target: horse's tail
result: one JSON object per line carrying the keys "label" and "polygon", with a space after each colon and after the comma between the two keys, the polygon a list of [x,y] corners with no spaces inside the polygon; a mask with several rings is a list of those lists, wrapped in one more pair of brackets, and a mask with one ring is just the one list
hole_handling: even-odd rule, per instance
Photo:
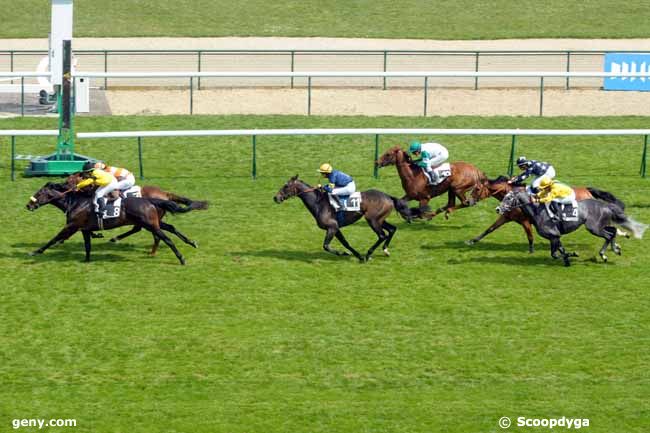
{"label": "horse's tail", "polygon": [[614,204],[609,204],[608,207],[612,210],[613,214],[613,218],[612,219],[614,222],[631,231],[636,239],[642,239],[644,232],[650,227],[646,224],[638,222],[626,215],[623,211],[618,205]]}
{"label": "horse's tail", "polygon": [[168,195],[168,200],[170,200],[174,202],[188,206],[192,205],[193,201],[191,199],[169,192],[164,192]]}
{"label": "horse's tail", "polygon": [[389,196],[393,202],[394,207],[399,214],[409,223],[410,223],[413,217],[407,201],[393,196]]}
{"label": "horse's tail", "polygon": [[182,207],[173,201],[169,200],[158,199],[150,198],[146,198],[146,200],[153,204],[153,205],[166,211],[168,211],[174,214],[177,213],[185,213],[189,212],[193,210],[198,210],[207,209],[208,205],[207,202],[193,202],[188,206]]}
{"label": "horse's tail", "polygon": [[606,191],[605,191],[590,187],[585,188],[590,192],[593,197],[600,200],[617,205],[620,209],[625,210],[625,204],[620,200],[612,194]]}

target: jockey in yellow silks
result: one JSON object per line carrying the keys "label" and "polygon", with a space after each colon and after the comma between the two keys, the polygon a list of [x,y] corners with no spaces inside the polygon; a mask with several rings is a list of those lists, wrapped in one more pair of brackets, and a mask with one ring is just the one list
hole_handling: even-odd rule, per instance
{"label": "jockey in yellow silks", "polygon": [[97,186],[94,197],[94,207],[95,213],[101,216],[104,210],[105,204],[104,196],[117,189],[118,183],[117,179],[110,173],[94,167],[93,162],[86,162],[82,169],[85,179],[80,182],[76,185],[76,189],[79,190],[88,186]]}
{"label": "jockey in yellow silks", "polygon": [[547,212],[551,218],[556,218],[555,213],[551,210],[550,205],[553,202],[563,204],[570,204],[576,207],[578,207],[574,190],[570,186],[554,180],[547,176],[543,176],[540,180],[539,185],[539,191],[536,195],[538,202],[545,204]]}

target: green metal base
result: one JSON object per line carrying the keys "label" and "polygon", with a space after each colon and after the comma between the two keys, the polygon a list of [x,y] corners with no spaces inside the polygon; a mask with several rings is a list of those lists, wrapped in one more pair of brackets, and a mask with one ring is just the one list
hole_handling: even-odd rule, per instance
{"label": "green metal base", "polygon": [[77,154],[67,155],[62,155],[52,154],[52,155],[41,157],[31,160],[29,165],[26,169],[24,174],[26,177],[47,176],[64,176],[79,172],[87,161],[96,162],[95,158],[85,156]]}

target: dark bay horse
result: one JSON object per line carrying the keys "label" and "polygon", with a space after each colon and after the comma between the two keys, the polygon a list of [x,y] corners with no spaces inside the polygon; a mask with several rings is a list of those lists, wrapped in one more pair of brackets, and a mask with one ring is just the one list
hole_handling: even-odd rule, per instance
{"label": "dark bay horse", "polygon": [[[170,201],[187,206],[202,206],[206,202],[195,201],[183,196],[164,190],[157,186],[151,185],[146,185],[141,187],[141,194],[143,198],[151,198]],[[83,179],[80,173],[76,173],[69,176],[65,181],[66,185],[69,189],[73,189]],[[127,237],[139,232],[142,228],[135,225],[132,229],[124,233],[118,235],[110,239],[111,242],[117,242]],[[150,255],[155,255],[159,245],[160,239],[154,236],[154,242],[151,249]],[[97,234],[93,233],[91,236],[94,238],[104,238],[101,233]],[[165,210],[161,209],[162,213],[161,218],[164,216]]]}
{"label": "dark bay horse", "polygon": [[[46,204],[51,204],[65,212],[66,216],[66,223],[62,230],[45,245],[34,251],[30,255],[42,254],[48,248],[69,238],[79,230],[83,233],[86,255],[85,260],[90,262],[91,240],[91,233],[100,229],[94,212],[93,197],[81,192],[70,191],[65,184],[48,183],[33,195],[26,206],[28,210],[33,211]],[[127,198],[122,200],[121,212],[119,217],[103,220],[103,229],[110,229],[127,225],[132,225],[146,229],[151,232],[156,239],[162,239],[172,250],[181,263],[185,265],[185,260],[174,244],[163,231],[163,228],[176,234],[187,243],[195,247],[195,243],[186,238],[176,230],[174,226],[161,221],[161,215],[168,211],[174,213],[184,213],[196,209],[205,209],[207,204],[182,207],[171,201],[156,199],[134,198]]]}
{"label": "dark bay horse", "polygon": [[[529,253],[534,253],[534,236],[532,230],[532,224],[530,218],[525,214],[521,208],[515,208],[510,211],[500,214],[496,221],[482,233],[474,238],[465,242],[469,245],[473,245],[506,223],[513,221],[521,225],[524,230],[528,240],[529,248]],[[526,189],[524,185],[513,185],[508,183],[509,178],[505,176],[500,176],[496,179],[492,180],[487,180],[485,186],[489,192],[489,196],[494,198],[501,202],[509,191],[517,190],[517,191]],[[576,200],[580,201],[588,199],[598,199],[610,203],[616,204],[624,210],[625,206],[623,202],[618,199],[611,193],[590,187],[575,187],[573,189],[576,195]],[[629,238],[628,234],[617,229],[619,234]]]}
{"label": "dark bay horse", "polygon": [[[415,200],[419,202],[419,207],[411,210],[413,216],[420,216],[430,219],[444,211],[446,217],[455,210],[472,205],[482,199],[487,197],[488,193],[484,186],[487,180],[486,175],[472,164],[461,161],[450,163],[451,171],[451,176],[446,179],[438,185],[429,185],[428,180],[422,169],[414,164],[407,152],[399,146],[394,146],[386,151],[375,163],[380,167],[395,165],[406,194],[401,199],[408,200]],[[446,192],[448,193],[448,201],[446,206],[431,212],[428,204],[431,199]],[[456,198],[460,199],[461,204],[456,207],[455,202]],[[468,192],[471,192],[470,197],[466,197]]]}
{"label": "dark bay horse", "polygon": [[[369,190],[361,192],[362,202],[359,212],[345,212],[342,219],[338,219],[334,209],[329,202],[328,193],[321,188],[314,188],[299,179],[297,175],[289,179],[273,198],[276,203],[281,203],[287,199],[295,196],[299,197],[315,219],[318,226],[327,232],[323,244],[324,250],[335,255],[349,255],[348,253],[335,250],[329,246],[335,236],[343,246],[362,262],[369,260],[375,249],[383,242],[383,253],[389,257],[388,247],[398,227],[386,222],[386,219],[394,209],[409,222],[410,220],[410,212],[406,202],[377,190]],[[352,224],[357,221],[364,216],[372,230],[376,233],[378,239],[363,256],[358,252],[347,242],[340,229],[345,226]]]}
{"label": "dark bay horse", "polygon": [[520,208],[528,216],[535,227],[539,235],[549,240],[551,244],[551,254],[552,258],[558,258],[558,253],[562,256],[565,266],[570,266],[569,257],[578,255],[574,253],[567,253],[560,241],[561,236],[574,231],[584,224],[588,231],[595,236],[602,237],[605,241],[599,253],[604,262],[608,260],[606,253],[608,245],[616,255],[621,255],[621,248],[615,241],[617,230],[612,224],[618,224],[631,231],[636,239],[641,239],[648,226],[638,222],[627,216],[619,206],[594,199],[587,199],[578,202],[578,221],[570,221],[554,222],[551,218],[543,205],[537,206],[531,202],[531,197],[525,190],[508,192],[501,203],[497,208],[497,212],[501,214],[511,211],[516,208]]}

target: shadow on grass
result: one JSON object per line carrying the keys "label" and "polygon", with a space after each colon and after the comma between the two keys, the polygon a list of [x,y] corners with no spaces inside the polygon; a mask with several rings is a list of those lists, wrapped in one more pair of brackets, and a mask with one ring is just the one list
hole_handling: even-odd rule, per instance
{"label": "shadow on grass", "polygon": [[[47,250],[42,254],[34,256],[29,256],[29,253],[43,246],[45,243],[28,242],[15,243],[10,246],[14,249],[10,252],[0,252],[0,257],[18,259],[25,259],[32,263],[45,262],[49,261],[60,262],[78,261],[83,262],[85,258],[85,250],[82,242],[68,240],[63,245],[59,244],[53,246]],[[92,242],[91,257],[91,261],[97,261],[118,262],[131,261],[136,256],[130,256],[133,254],[140,256],[147,254],[151,247],[126,243],[114,243],[110,242],[106,239],[97,239]],[[128,255],[122,255],[112,254],[119,252],[128,252]]]}
{"label": "shadow on grass", "polygon": [[[268,258],[289,261],[300,261],[306,263],[313,263],[319,261],[325,261],[338,262],[353,261],[360,262],[352,256],[338,256],[322,251],[305,252],[301,251],[273,250],[267,249],[268,250],[246,251],[237,251],[228,253],[235,261],[239,257],[253,257]],[[381,254],[373,255],[373,259],[380,256],[383,257],[382,253]],[[358,251],[362,254],[365,254],[365,251]]]}
{"label": "shadow on grass", "polygon": [[[438,250],[442,249],[447,250],[462,250],[469,251],[473,250],[480,251],[510,251],[519,252],[528,255],[528,242],[495,243],[483,241],[472,245],[467,245],[464,240],[455,240],[453,241],[446,241],[441,244],[430,244],[421,246],[422,249],[431,250]],[[536,249],[544,249],[544,245],[535,244]]]}
{"label": "shadow on grass", "polygon": [[[520,257],[502,256],[504,257],[494,256],[474,257],[452,258],[447,260],[447,265],[466,265],[471,263],[482,264],[507,265],[520,266],[540,266],[556,268],[564,268],[562,259],[552,259],[548,253],[543,255],[523,255]],[[596,263],[603,265],[610,265],[608,264],[599,263],[594,258],[588,257],[572,257],[570,260],[572,266],[581,266],[592,265]]]}

